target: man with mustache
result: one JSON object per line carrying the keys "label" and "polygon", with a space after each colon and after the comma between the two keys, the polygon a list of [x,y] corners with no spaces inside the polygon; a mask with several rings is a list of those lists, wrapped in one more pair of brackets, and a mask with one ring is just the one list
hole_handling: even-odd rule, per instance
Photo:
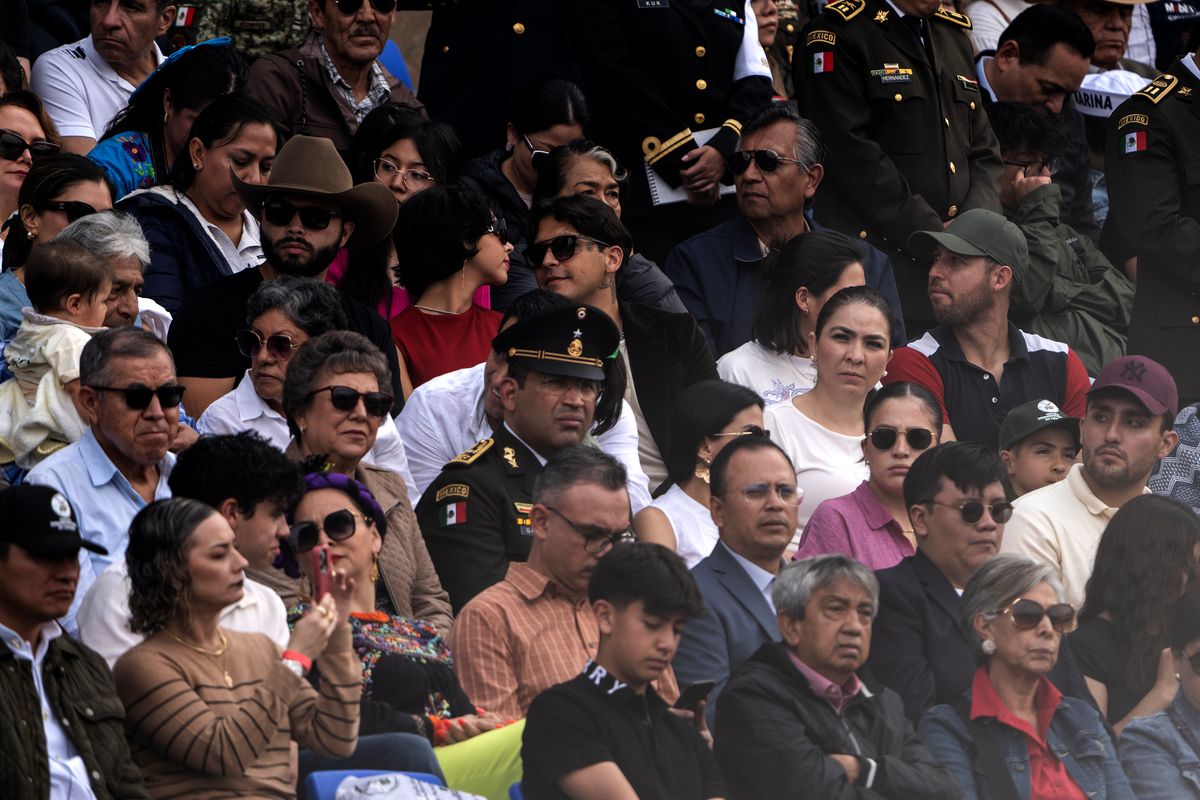
{"label": "man with mustache", "polygon": [[[296,135],[279,152],[267,184],[249,184],[233,179],[249,210],[260,218],[264,263],[212,282],[193,295],[176,315],[168,336],[172,351],[177,354],[181,383],[188,388],[187,412],[198,418],[211,402],[233,389],[237,380],[250,366],[249,358],[239,352],[234,338],[245,325],[246,304],[260,284],[284,274],[321,281],[339,249],[364,247],[377,243],[391,232],[399,209],[391,190],[376,182],[356,186],[330,140]],[[396,350],[388,325],[371,309],[343,294],[339,294],[348,322],[348,329],[368,337],[388,358],[394,397],[401,398]]]}
{"label": "man with mustache", "polygon": [[883,381],[887,384],[908,380],[925,386],[941,403],[945,426],[942,438],[977,442],[995,450],[1001,424],[1010,410],[1032,399],[1049,399],[1069,416],[1082,416],[1090,378],[1081,360],[1066,344],[1024,332],[1008,319],[1012,291],[1028,268],[1028,246],[1022,230],[999,214],[985,209],[973,209],[958,216],[944,231],[919,231],[910,236],[909,249],[934,257],[928,279],[928,294],[938,325],[908,346],[896,349]]}
{"label": "man with mustache", "polygon": [[364,118],[378,106],[391,102],[422,109],[414,94],[378,61],[390,32],[395,16],[397,0],[308,0],[314,30],[300,47],[261,57],[250,68],[250,92],[261,101],[285,138],[298,134],[330,138],[339,154],[348,162],[351,139]]}
{"label": "man with mustache", "polygon": [[1109,521],[1126,502],[1151,490],[1146,486],[1155,463],[1173,450],[1179,438],[1171,427],[1178,410],[1178,395],[1174,378],[1162,365],[1141,355],[1129,355],[1111,361],[1101,371],[1088,394],[1086,412],[1080,424],[1082,463],[1075,464],[1065,479],[1019,498],[1003,549],[1054,566],[1061,572],[1068,603],[1081,608],[1099,541]]}
{"label": "man with mustache", "polygon": [[780,640],[771,591],[797,524],[797,510],[801,499],[792,462],[779,446],[762,436],[747,435],[736,438],[722,449],[710,467],[711,513],[720,537],[711,554],[691,569],[707,609],[684,628],[673,666],[683,687],[706,680],[717,681],[707,699],[706,714],[711,727],[715,722],[718,696],[734,670],[753,655],[763,644]]}

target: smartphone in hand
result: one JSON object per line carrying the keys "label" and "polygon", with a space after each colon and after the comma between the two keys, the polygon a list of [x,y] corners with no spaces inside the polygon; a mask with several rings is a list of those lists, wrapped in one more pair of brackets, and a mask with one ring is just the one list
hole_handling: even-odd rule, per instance
{"label": "smartphone in hand", "polygon": [[311,552],[313,583],[313,602],[318,603],[331,591],[333,579],[332,564],[329,547],[328,545],[322,545],[313,548]]}
{"label": "smartphone in hand", "polygon": [[715,686],[715,680],[706,680],[692,684],[685,689],[672,707],[676,709],[694,711],[699,704],[707,698]]}

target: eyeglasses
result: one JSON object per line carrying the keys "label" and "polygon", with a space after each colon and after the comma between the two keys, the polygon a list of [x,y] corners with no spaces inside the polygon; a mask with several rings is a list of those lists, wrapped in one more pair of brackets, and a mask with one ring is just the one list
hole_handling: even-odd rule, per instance
{"label": "eyeglasses", "polygon": [[741,431],[715,433],[709,435],[709,438],[730,437],[755,436],[770,439],[770,431],[764,429],[756,425],[747,425]]}
{"label": "eyeglasses", "polygon": [[772,484],[761,482],[742,486],[738,492],[750,503],[759,504],[767,501],[773,491],[784,505],[797,506],[801,504],[804,496],[804,491],[795,485],[785,484]]}
{"label": "eyeglasses", "polygon": [[274,225],[281,226],[288,226],[298,213],[301,225],[308,230],[317,231],[326,229],[333,218],[339,217],[340,213],[336,210],[315,206],[308,206],[298,207],[283,199],[274,199],[266,202],[263,209],[264,219]]}
{"label": "eyeglasses", "polygon": [[320,524],[312,522],[300,522],[291,526],[289,532],[289,542],[293,550],[298,554],[309,552],[318,544],[321,530],[332,541],[343,541],[353,536],[356,531],[356,519],[362,519],[366,525],[373,521],[364,515],[345,509],[329,513]]}
{"label": "eyeglasses", "polygon": [[285,360],[291,357],[292,351],[301,346],[285,334],[276,334],[266,337],[265,341],[258,333],[252,330],[247,329],[236,332],[235,338],[239,350],[246,358],[255,358],[265,346],[270,354],[278,359]]}
{"label": "eyeglasses", "polygon": [[[357,13],[363,4],[363,0],[334,0],[334,4],[342,15],[349,16]],[[396,9],[397,4],[396,0],[371,0],[371,5],[376,12],[383,14],[389,14]]]}
{"label": "eyeglasses", "polygon": [[134,384],[124,388],[99,386],[90,386],[94,391],[117,393],[122,394],[127,407],[132,410],[144,410],[148,408],[153,398],[157,397],[162,408],[174,408],[179,406],[186,388],[176,384],[165,384],[153,389],[140,384]]}
{"label": "eyeglasses", "polygon": [[44,206],[46,210],[64,213],[69,223],[72,223],[86,216],[97,213],[95,209],[89,204],[79,201],[51,201]]}
{"label": "eyeglasses", "polygon": [[[881,425],[870,433],[869,438],[872,446],[879,450],[886,451],[894,447],[899,437],[899,433],[897,429]],[[932,444],[933,434],[928,429],[920,428],[911,428],[904,431],[904,438],[909,447],[915,450],[925,450]]]}
{"label": "eyeglasses", "polygon": [[1053,604],[1047,608],[1032,600],[1024,598],[1018,598],[1000,611],[1001,616],[1006,614],[1010,616],[1016,629],[1024,631],[1032,630],[1038,627],[1044,617],[1048,616],[1053,628],[1060,633],[1065,634],[1075,629],[1076,611],[1069,603]]}
{"label": "eyeglasses", "polygon": [[609,247],[610,245],[597,239],[576,234],[568,234],[555,237],[549,240],[541,242],[536,242],[528,247],[527,254],[534,269],[543,268],[543,263],[547,252],[551,253],[556,261],[563,262],[568,260],[574,256],[579,242],[590,242],[601,248]]}
{"label": "eyeglasses", "polygon": [[589,554],[599,556],[615,545],[636,541],[636,535],[631,528],[627,527],[614,533],[597,529],[593,526],[581,526],[556,509],[547,505],[542,506],[564,521],[578,534],[584,539],[584,548]]}
{"label": "eyeglasses", "polygon": [[350,387],[344,386],[327,386],[310,392],[305,399],[309,399],[322,392],[328,391],[330,395],[330,401],[334,408],[341,411],[351,411],[355,409],[361,396],[366,414],[380,418],[384,418],[389,413],[394,400],[393,396],[387,393],[379,391],[362,393]]}
{"label": "eyeglasses", "polygon": [[999,524],[1004,524],[1012,517],[1013,507],[1010,503],[1003,501],[990,504],[985,504],[977,500],[969,500],[958,503],[945,503],[932,500],[922,501],[929,504],[943,506],[958,510],[963,521],[968,524],[975,524],[982,518],[983,510],[987,508],[993,521]]}
{"label": "eyeglasses", "polygon": [[740,150],[733,153],[729,159],[729,166],[734,175],[739,175],[745,172],[753,162],[761,172],[768,173],[776,171],[779,167],[781,162],[787,162],[801,165],[805,164],[801,160],[782,156],[771,150]]}
{"label": "eyeglasses", "polygon": [[425,171],[414,169],[402,169],[389,159],[385,158],[378,158],[373,161],[374,174],[381,181],[390,184],[398,174],[405,187],[421,189],[436,182],[433,176]]}
{"label": "eyeglasses", "polygon": [[61,149],[59,145],[49,141],[42,140],[28,142],[20,135],[10,130],[0,128],[0,158],[16,161],[27,149],[33,158],[56,153]]}
{"label": "eyeglasses", "polygon": [[539,167],[539,164],[549,155],[549,151],[544,149],[535,148],[526,135],[522,134],[522,140],[530,152],[530,160],[531,164],[536,171]]}
{"label": "eyeglasses", "polygon": [[1052,177],[1059,172],[1060,163],[1058,158],[1050,158],[1045,160],[1031,161],[1026,162],[1004,161],[1005,164],[1020,167],[1026,177],[1034,177],[1039,176],[1047,169]]}
{"label": "eyeglasses", "polygon": [[493,220],[490,226],[486,229],[485,234],[492,234],[496,236],[502,245],[508,244],[507,227],[506,219],[501,218]]}

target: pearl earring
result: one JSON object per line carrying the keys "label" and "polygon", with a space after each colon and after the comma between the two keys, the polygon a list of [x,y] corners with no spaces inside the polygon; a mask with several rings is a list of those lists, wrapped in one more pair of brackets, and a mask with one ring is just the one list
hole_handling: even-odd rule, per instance
{"label": "pearl earring", "polygon": [[194,170],[199,171],[201,170],[201,164],[197,162],[193,162],[192,165]]}
{"label": "pearl earring", "polygon": [[995,642],[991,640],[984,640],[981,645],[981,649],[984,654],[990,656],[995,654],[997,648]]}

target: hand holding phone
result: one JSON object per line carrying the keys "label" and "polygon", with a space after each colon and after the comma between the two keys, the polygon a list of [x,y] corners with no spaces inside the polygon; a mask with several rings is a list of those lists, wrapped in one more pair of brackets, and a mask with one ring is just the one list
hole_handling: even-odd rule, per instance
{"label": "hand holding phone", "polygon": [[333,582],[333,569],[328,545],[322,545],[313,548],[311,552],[312,565],[313,601],[318,604],[331,591]]}
{"label": "hand holding phone", "polygon": [[715,686],[716,680],[706,680],[692,684],[685,689],[672,707],[681,710],[694,710],[703,701],[707,698]]}

